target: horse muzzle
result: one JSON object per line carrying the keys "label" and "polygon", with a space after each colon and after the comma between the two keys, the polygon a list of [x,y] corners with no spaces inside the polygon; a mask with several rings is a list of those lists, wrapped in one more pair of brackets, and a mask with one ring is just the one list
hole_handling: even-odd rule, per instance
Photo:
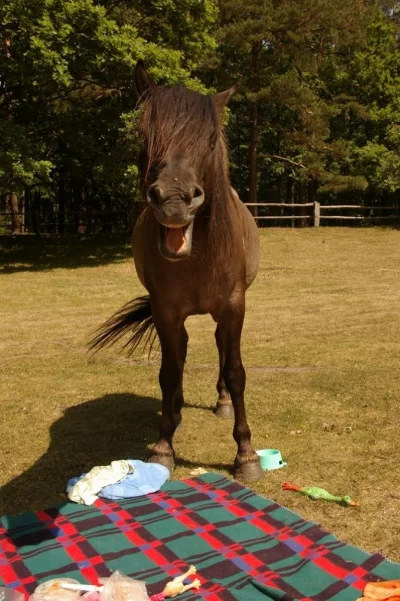
{"label": "horse muzzle", "polygon": [[198,186],[193,186],[186,191],[169,189],[168,194],[156,183],[149,187],[147,195],[147,200],[159,225],[158,241],[159,251],[164,258],[175,261],[187,258],[191,253],[192,246],[193,224],[198,209],[204,201],[204,190]]}
{"label": "horse muzzle", "polygon": [[192,240],[194,217],[188,224],[175,224],[158,222],[158,245],[160,253],[165,259],[175,261],[184,259],[190,256],[192,247]]}

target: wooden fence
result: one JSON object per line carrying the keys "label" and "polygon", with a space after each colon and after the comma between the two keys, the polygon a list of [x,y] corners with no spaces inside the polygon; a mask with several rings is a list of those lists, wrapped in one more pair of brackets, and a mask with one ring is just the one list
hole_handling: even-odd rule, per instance
{"label": "wooden fence", "polygon": [[39,236],[42,234],[80,234],[89,235],[99,233],[116,233],[129,231],[135,216],[135,211],[122,211],[85,211],[83,212],[39,211],[20,213],[0,212],[0,234],[14,234],[32,233]]}
{"label": "wooden fence", "polygon": [[[302,220],[305,224],[317,227],[321,226],[321,221],[330,221],[334,220],[339,221],[363,222],[396,221],[400,223],[400,205],[387,207],[381,206],[347,205],[323,205],[316,201],[312,203],[245,203],[247,207],[251,210],[252,207],[261,207],[264,214],[265,208],[269,212],[269,207],[281,209],[281,213],[291,208],[291,214],[268,214],[254,215],[255,221],[272,221],[291,220],[295,221]],[[356,215],[343,214],[335,215],[325,214],[326,211],[342,211],[344,210],[359,213]],[[302,214],[293,214],[297,208],[301,208]],[[378,215],[382,212],[389,212],[389,215],[385,214]],[[369,215],[364,213],[369,211]]]}
{"label": "wooden fence", "polygon": [[[137,217],[137,212],[141,209],[141,205],[133,205],[132,211],[86,211],[78,213],[66,212],[37,212],[22,213],[0,212],[0,235],[25,233],[42,234],[60,234],[75,233],[89,235],[101,232],[106,233],[126,232],[130,230]],[[321,224],[355,222],[366,223],[388,221],[400,224],[400,204],[396,206],[332,205],[322,205],[318,202],[311,203],[244,203],[251,210],[255,207],[260,210],[254,217],[261,227],[268,222],[279,223],[286,221],[292,226],[302,225],[319,227]],[[330,214],[340,210],[340,214]]]}

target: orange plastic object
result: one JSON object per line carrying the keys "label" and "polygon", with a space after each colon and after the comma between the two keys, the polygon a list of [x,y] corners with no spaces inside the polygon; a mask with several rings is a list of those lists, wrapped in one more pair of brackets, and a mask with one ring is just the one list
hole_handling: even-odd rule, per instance
{"label": "orange plastic object", "polygon": [[392,601],[400,601],[400,580],[395,580],[391,581],[373,582],[367,584],[364,589],[363,593],[364,595],[363,599],[368,600],[366,599],[384,600],[389,599]]}

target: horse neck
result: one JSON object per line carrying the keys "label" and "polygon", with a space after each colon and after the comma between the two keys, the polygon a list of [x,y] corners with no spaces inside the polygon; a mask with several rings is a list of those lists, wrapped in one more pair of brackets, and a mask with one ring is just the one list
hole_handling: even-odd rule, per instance
{"label": "horse neck", "polygon": [[222,139],[219,146],[216,150],[215,157],[211,167],[208,172],[207,180],[205,183],[206,193],[208,197],[209,217],[207,221],[208,237],[208,243],[215,253],[219,255],[229,256],[233,243],[233,239],[236,229],[235,211],[230,186],[228,167],[226,157],[226,149]]}
{"label": "horse neck", "polygon": [[221,216],[231,210],[231,198],[230,183],[226,148],[223,140],[220,140],[216,149],[213,160],[207,172],[207,178],[205,184],[206,192],[209,199],[210,211],[211,215],[215,211]]}

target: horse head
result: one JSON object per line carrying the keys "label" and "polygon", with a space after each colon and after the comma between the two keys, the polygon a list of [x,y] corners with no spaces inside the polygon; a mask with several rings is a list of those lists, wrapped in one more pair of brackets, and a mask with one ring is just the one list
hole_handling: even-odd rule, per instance
{"label": "horse head", "polygon": [[138,61],[135,73],[137,90],[143,106],[143,111],[140,128],[143,145],[141,153],[141,172],[145,198],[157,221],[159,229],[158,244],[161,255],[168,260],[178,260],[185,259],[191,254],[194,222],[197,214],[206,210],[207,205],[211,202],[212,190],[216,178],[215,164],[223,158],[226,163],[225,149],[220,121],[220,113],[234,91],[233,88],[210,97],[188,89],[182,85],[172,86],[159,86],[154,84],[144,67],[143,62]]}

